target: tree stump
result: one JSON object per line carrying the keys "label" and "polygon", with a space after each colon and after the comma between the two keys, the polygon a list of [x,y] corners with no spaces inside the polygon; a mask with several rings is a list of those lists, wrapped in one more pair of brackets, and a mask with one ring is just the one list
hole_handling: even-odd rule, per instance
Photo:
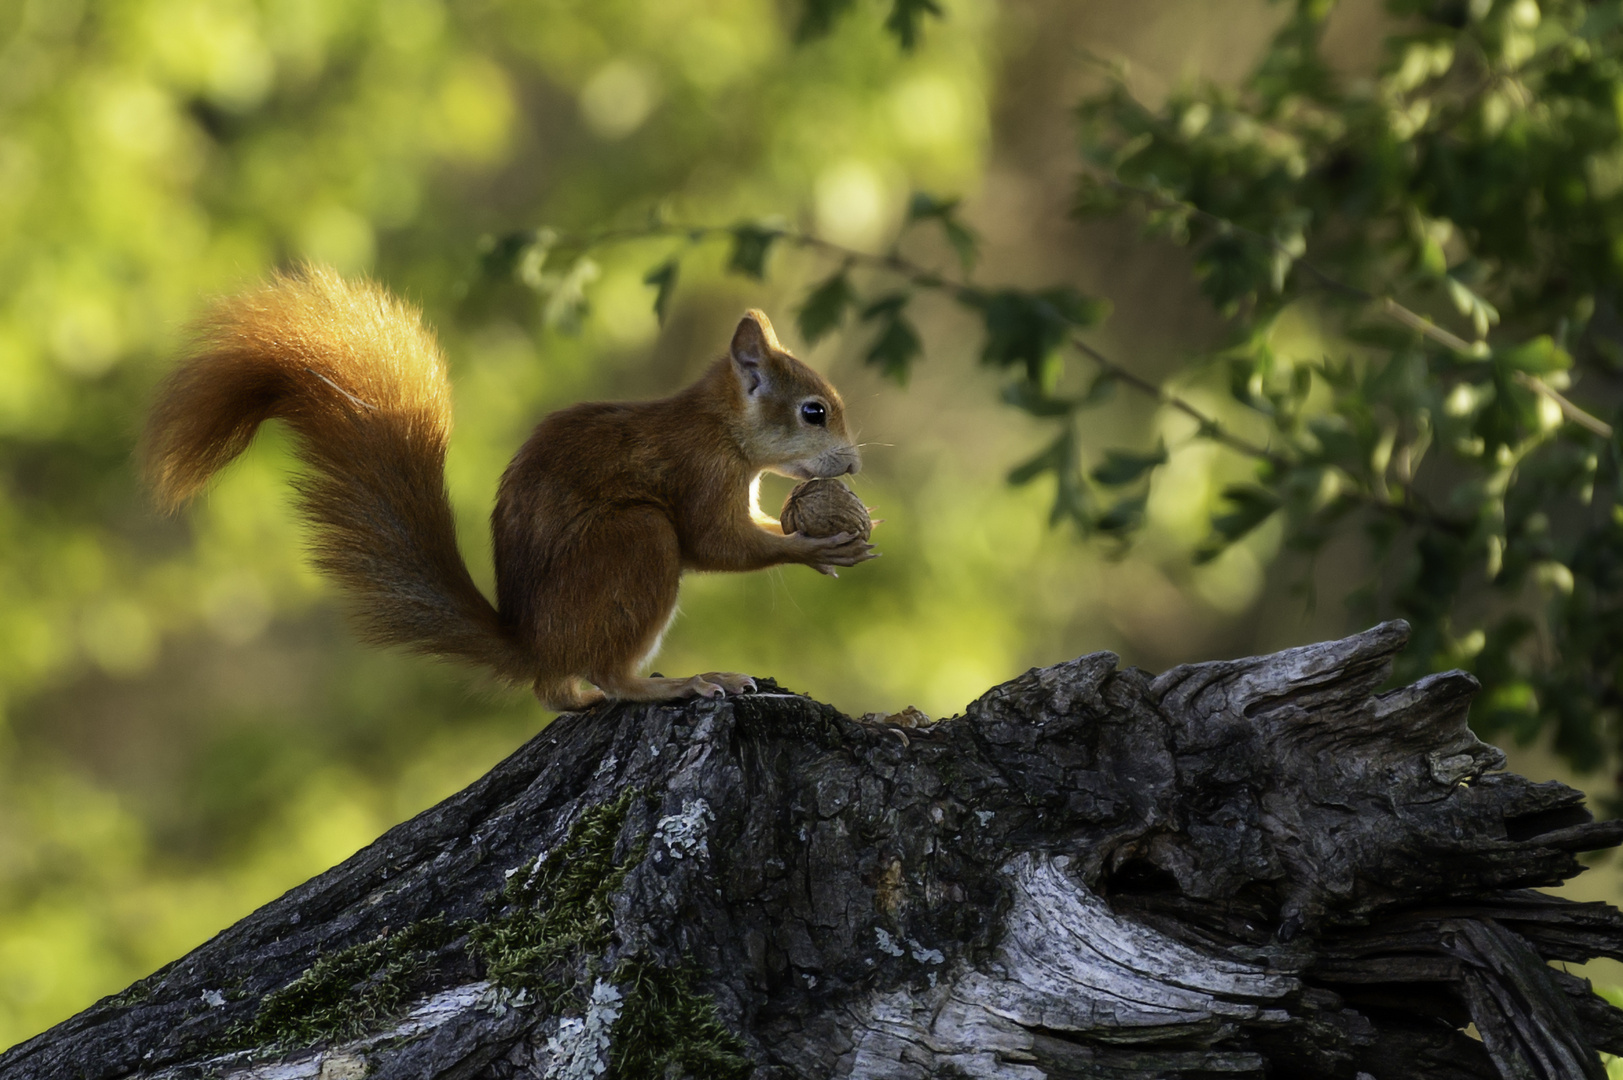
{"label": "tree stump", "polygon": [[1465,726],[1475,680],[1457,671],[1380,693],[1408,628],[1391,622],[1354,637],[1257,658],[1183,666],[1154,677],[1097,653],[996,686],[956,718],[916,727],[860,721],[771,685],[737,699],[603,707],[562,717],[481,780],[135,985],[0,1057],[3,1080],[133,1077],[310,1078],[546,1077],[969,1078],[1604,1078],[1596,1050],[1623,1052],[1623,1015],[1549,962],[1623,956],[1623,915],[1607,904],[1580,904],[1531,891],[1581,871],[1576,853],[1618,845],[1623,821],[1593,822],[1578,791],[1499,772],[1505,758]]}

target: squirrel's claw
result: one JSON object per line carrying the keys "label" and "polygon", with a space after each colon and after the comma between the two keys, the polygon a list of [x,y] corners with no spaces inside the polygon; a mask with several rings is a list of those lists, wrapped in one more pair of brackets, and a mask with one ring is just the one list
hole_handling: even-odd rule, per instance
{"label": "squirrel's claw", "polygon": [[701,697],[712,700],[757,690],[756,681],[748,675],[722,672],[711,672],[693,676],[683,684],[681,696]]}
{"label": "squirrel's claw", "polygon": [[806,562],[823,573],[838,577],[832,568],[852,566],[873,557],[873,545],[853,532],[842,532],[829,537],[819,538],[804,537],[802,533],[793,535],[809,546],[811,557]]}

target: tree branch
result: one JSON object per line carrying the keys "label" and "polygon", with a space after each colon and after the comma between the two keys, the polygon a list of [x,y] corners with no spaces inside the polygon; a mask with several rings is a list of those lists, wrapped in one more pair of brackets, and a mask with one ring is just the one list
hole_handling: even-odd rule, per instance
{"label": "tree branch", "polygon": [[[987,296],[984,290],[963,281],[955,280],[892,251],[880,254],[857,251],[795,229],[767,228],[776,240],[835,258],[846,266],[858,266],[889,273],[916,287],[940,292],[967,306],[975,306]],[[1195,420],[1205,436],[1248,456],[1285,468],[1287,461],[1265,447],[1232,433],[1218,420],[1181,397],[1105,355],[1075,332],[1067,340],[1109,376],[1130,388]],[[558,234],[556,246],[585,251],[607,244],[661,237],[681,237],[693,242],[734,236],[737,226],[683,226],[661,223],[647,226],[607,230],[575,236]],[[1069,321],[1065,315],[1039,298],[1034,301],[1059,326]]]}
{"label": "tree branch", "polygon": [[[1292,265],[1300,268],[1325,288],[1371,306],[1383,314],[1449,350],[1467,356],[1480,356],[1484,346],[1468,342],[1400,303],[1389,295],[1379,295],[1341,280],[1292,252],[1271,236],[1238,224],[1186,201],[1173,198],[1159,192],[1129,184],[1098,166],[1091,166],[1091,175],[1095,181],[1115,191],[1132,196],[1160,209],[1178,210],[1225,232],[1242,235],[1267,248],[1292,260]],[[1519,384],[1555,403],[1566,419],[1604,438],[1612,438],[1613,427],[1579,407],[1543,380],[1527,372],[1516,372],[1515,377]]]}

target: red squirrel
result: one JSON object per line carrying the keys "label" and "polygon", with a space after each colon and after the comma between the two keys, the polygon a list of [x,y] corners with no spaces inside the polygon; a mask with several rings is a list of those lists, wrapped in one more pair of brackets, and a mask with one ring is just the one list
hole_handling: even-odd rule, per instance
{"label": "red squirrel", "polygon": [[667,398],[644,402],[578,404],[545,417],[504,472],[492,521],[497,601],[493,607],[474,583],[459,553],[443,470],[451,420],[449,389],[438,345],[417,312],[374,284],[347,282],[331,269],[304,266],[253,291],[218,302],[199,327],[195,347],[158,391],[143,447],[147,472],[161,505],[176,510],[249,445],[260,422],[278,417],[293,430],[304,472],[293,481],[312,531],[314,561],[347,591],[366,639],[487,667],[506,682],[529,685],[550,709],[578,709],[606,699],[640,701],[740,693],[755,686],[746,674],[710,673],[681,678],[640,676],[674,614],[682,571],[742,571],[798,562],[828,572],[876,557],[871,545],[848,532],[820,539],[789,533],[756,506],[759,476],[768,471],[803,480],[858,472],[861,459],[847,432],[842,400],[830,383],[781,347],[766,316],[752,309],[739,323],[728,350],[697,381]]}

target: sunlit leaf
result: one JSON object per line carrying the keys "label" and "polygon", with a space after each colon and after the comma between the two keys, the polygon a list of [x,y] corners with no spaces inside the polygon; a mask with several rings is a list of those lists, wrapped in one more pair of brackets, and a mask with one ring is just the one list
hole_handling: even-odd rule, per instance
{"label": "sunlit leaf", "polygon": [[1458,311],[1471,319],[1476,337],[1480,339],[1486,336],[1490,327],[1500,322],[1500,315],[1497,309],[1455,276],[1450,275],[1445,280],[1447,290]]}
{"label": "sunlit leaf", "polygon": [[1222,497],[1231,507],[1228,511],[1214,515],[1211,522],[1213,535],[1196,553],[1196,562],[1208,562],[1228,547],[1258,527],[1280,509],[1282,501],[1274,492],[1252,485],[1230,485],[1223,490]]}
{"label": "sunlit leaf", "polygon": [[1495,351],[1493,355],[1495,362],[1513,370],[1536,375],[1544,375],[1572,368],[1573,359],[1566,351],[1558,347],[1550,336],[1542,335],[1519,345]]}

